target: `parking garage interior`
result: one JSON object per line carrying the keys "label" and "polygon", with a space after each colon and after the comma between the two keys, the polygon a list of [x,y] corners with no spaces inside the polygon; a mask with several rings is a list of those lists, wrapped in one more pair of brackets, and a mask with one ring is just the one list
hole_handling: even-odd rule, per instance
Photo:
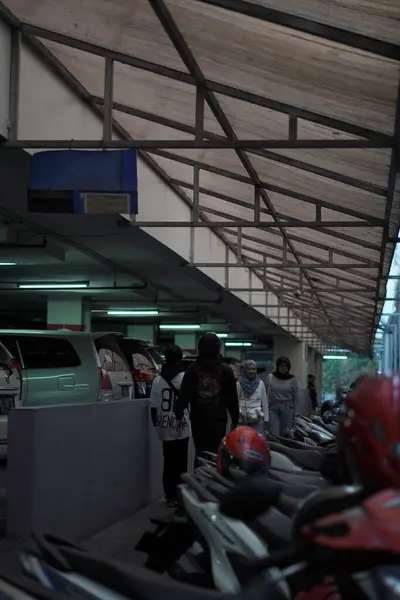
{"label": "parking garage interior", "polygon": [[[160,354],[173,342],[181,346],[185,357],[195,357],[199,336],[210,330],[220,335],[224,356],[239,361],[251,357],[269,374],[278,355],[289,356],[308,410],[305,378],[312,373],[321,389],[323,356],[352,355],[374,357],[393,254],[397,243],[400,212],[399,164],[400,146],[400,48],[398,38],[399,5],[393,0],[378,9],[358,2],[326,12],[319,0],[312,9],[285,1],[135,0],[134,7],[123,1],[60,2],[56,14],[45,1],[2,0],[0,8],[0,335],[19,331],[93,336],[113,332],[154,345]],[[14,550],[33,527],[49,529],[112,555],[141,562],[132,547],[161,492],[161,452],[150,425],[148,397],[126,401],[13,409],[8,428],[8,478],[6,482],[6,460],[0,473],[0,559],[14,565]],[[32,185],[33,164],[40,153],[79,152],[102,154],[134,152],[135,207],[131,213],[116,209],[103,190],[93,189],[100,207],[87,212],[62,208],[60,190],[51,189],[39,209]]]}

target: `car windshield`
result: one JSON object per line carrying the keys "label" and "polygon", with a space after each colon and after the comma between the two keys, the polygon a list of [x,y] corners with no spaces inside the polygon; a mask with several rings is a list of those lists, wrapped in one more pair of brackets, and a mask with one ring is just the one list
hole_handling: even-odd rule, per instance
{"label": "car windshield", "polygon": [[126,356],[130,364],[131,369],[151,372],[156,373],[157,368],[149,351],[144,344],[134,340],[122,339],[120,342]]}
{"label": "car windshield", "polygon": [[148,346],[146,349],[157,365],[162,365],[163,363],[164,362],[160,352],[159,351],[156,346]]}

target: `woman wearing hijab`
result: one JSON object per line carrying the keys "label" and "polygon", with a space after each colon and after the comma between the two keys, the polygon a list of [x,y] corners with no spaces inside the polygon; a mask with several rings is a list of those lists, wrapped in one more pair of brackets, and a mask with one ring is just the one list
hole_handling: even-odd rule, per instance
{"label": "woman wearing hijab", "polygon": [[243,363],[242,374],[237,383],[237,387],[239,404],[239,422],[254,428],[258,433],[264,433],[265,423],[268,423],[269,417],[268,401],[264,383],[260,380],[257,374],[257,363],[252,360],[248,360]]}
{"label": "woman wearing hijab", "polygon": [[269,408],[269,421],[270,433],[277,436],[282,436],[292,427],[294,418],[298,405],[298,386],[296,378],[290,373],[291,365],[289,358],[281,356],[277,359],[275,371],[269,375],[267,382],[267,393]]}
{"label": "woman wearing hijab", "polygon": [[239,412],[236,382],[231,367],[222,363],[221,357],[221,343],[219,337],[214,333],[206,333],[201,338],[198,345],[198,355],[195,363],[187,369],[183,379],[180,392],[175,411],[178,422],[181,422],[184,415],[184,411],[190,407],[190,416],[192,435],[197,457],[204,451],[216,453],[219,445],[226,433],[228,412],[231,418],[233,428],[238,424]]}
{"label": "woman wearing hijab", "polygon": [[184,413],[178,429],[174,410],[183,377],[182,352],[179,346],[174,345],[166,349],[165,356],[165,363],[162,367],[161,372],[153,381],[150,399],[152,422],[156,429],[159,438],[163,444],[164,465],[163,470],[163,484],[166,502],[168,506],[174,506],[177,499],[177,489],[180,482],[181,475],[187,471],[187,460],[190,431],[188,412]]}

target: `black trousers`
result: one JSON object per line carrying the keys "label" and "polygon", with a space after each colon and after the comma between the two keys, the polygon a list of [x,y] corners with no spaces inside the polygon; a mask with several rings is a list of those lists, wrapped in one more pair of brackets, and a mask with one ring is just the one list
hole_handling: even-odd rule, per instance
{"label": "black trousers", "polygon": [[175,501],[177,494],[177,487],[180,483],[182,474],[187,472],[187,462],[189,438],[186,438],[163,442],[163,454],[164,458],[163,475],[163,485],[165,496],[168,501]]}
{"label": "black trousers", "polygon": [[219,446],[226,433],[227,423],[225,420],[210,420],[196,418],[192,418],[191,423],[192,435],[196,453],[196,464],[199,456],[205,451],[211,452],[216,454]]}

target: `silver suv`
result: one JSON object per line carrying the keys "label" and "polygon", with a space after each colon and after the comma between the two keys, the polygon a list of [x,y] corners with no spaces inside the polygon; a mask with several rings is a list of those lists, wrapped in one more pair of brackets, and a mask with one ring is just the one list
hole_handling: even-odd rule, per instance
{"label": "silver suv", "polygon": [[20,366],[22,381],[21,395],[20,402],[22,406],[35,407],[49,405],[96,402],[100,400],[112,400],[112,390],[106,374],[101,368],[98,355],[92,338],[89,333],[73,332],[66,330],[52,331],[0,330],[0,341],[8,350]]}
{"label": "silver suv", "polygon": [[22,379],[20,366],[4,345],[0,343],[0,457],[5,457],[7,454],[7,445],[8,413],[10,409],[20,406],[21,400],[21,389]]}

